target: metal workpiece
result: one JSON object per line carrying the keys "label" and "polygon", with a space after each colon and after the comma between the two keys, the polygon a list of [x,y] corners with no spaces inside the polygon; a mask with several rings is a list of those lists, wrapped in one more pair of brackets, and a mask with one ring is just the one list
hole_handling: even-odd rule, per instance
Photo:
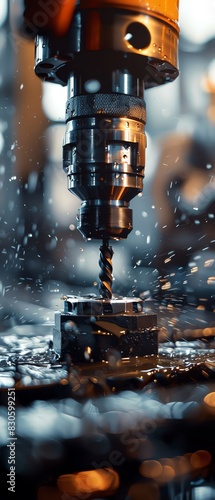
{"label": "metal workpiece", "polygon": [[150,355],[157,355],[158,351],[158,335],[157,318],[156,314],[144,312],[142,299],[125,298],[108,300],[104,300],[100,297],[80,297],[68,296],[64,298],[64,312],[55,312],[55,324],[53,330],[53,348],[60,355],[61,359],[65,359],[68,354],[71,358],[72,363],[87,363],[108,361],[111,355],[118,359],[136,357]]}

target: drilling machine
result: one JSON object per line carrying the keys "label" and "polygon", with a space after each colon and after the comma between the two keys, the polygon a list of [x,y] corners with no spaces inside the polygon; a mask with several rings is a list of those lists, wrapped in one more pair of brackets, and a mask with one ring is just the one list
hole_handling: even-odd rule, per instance
{"label": "drilling machine", "polygon": [[65,112],[66,128],[63,146],[63,168],[67,176],[68,189],[82,201],[77,217],[77,227],[85,240],[97,239],[102,241],[100,248],[99,296],[64,297],[64,312],[56,312],[53,334],[53,345],[62,357],[69,353],[74,362],[106,360],[110,352],[118,352],[122,358],[157,353],[158,345],[157,315],[144,312],[142,299],[112,298],[112,262],[113,250],[108,241],[126,239],[132,229],[132,211],[130,207],[131,200],[143,191],[146,141],[145,131],[146,113],[144,98],[144,90],[175,80],[178,75],[178,1],[138,0],[24,0],[24,30],[27,36],[35,36],[35,73],[40,79],[67,87],[68,95]]}

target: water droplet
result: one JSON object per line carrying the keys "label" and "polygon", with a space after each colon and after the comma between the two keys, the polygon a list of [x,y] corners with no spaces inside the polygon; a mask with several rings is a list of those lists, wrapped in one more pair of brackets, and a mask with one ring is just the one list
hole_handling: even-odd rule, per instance
{"label": "water droplet", "polygon": [[15,141],[11,146],[11,150],[14,150],[15,146],[16,148],[17,142],[18,141]]}

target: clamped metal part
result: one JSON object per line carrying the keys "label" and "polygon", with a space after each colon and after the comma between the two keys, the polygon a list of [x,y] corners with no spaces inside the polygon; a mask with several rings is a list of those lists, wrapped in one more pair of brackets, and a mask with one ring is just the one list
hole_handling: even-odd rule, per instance
{"label": "clamped metal part", "polygon": [[140,299],[123,298],[119,299],[105,300],[93,297],[82,297],[68,296],[64,298],[64,312],[55,312],[55,325],[53,331],[53,347],[63,360],[69,354],[73,363],[88,362],[95,362],[108,361],[110,355],[115,353],[119,358],[123,358],[150,355],[156,355],[158,352],[158,337],[157,318],[156,314],[144,312],[143,307],[143,301]]}

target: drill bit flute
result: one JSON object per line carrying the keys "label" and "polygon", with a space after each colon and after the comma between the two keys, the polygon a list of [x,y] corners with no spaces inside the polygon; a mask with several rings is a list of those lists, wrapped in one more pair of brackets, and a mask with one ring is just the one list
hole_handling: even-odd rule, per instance
{"label": "drill bit flute", "polygon": [[99,261],[100,271],[99,276],[100,280],[99,287],[100,294],[103,299],[106,299],[111,300],[112,296],[112,260],[113,252],[112,247],[109,246],[109,243],[107,239],[103,239],[103,243],[100,247],[100,256]]}

